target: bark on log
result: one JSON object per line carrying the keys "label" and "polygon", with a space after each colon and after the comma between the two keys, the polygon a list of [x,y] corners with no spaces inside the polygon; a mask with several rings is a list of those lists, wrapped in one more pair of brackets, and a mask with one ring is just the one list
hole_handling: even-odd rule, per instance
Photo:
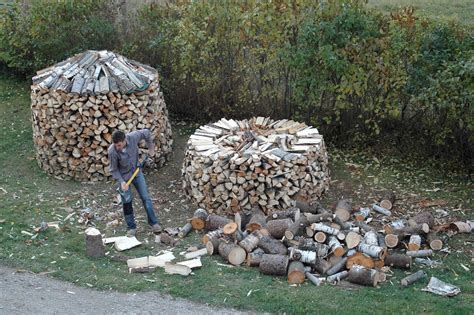
{"label": "bark on log", "polygon": [[303,234],[303,230],[306,228],[300,223],[300,220],[299,220],[290,224],[290,225],[286,230],[284,234],[285,238],[291,240],[292,240],[296,237],[294,236],[299,236]]}
{"label": "bark on log", "polygon": [[373,210],[386,216],[391,216],[391,211],[380,206],[375,204],[373,204],[372,207]]}
{"label": "bark on log", "polygon": [[304,283],[305,279],[305,268],[303,264],[299,261],[293,261],[289,264],[288,271],[288,283],[291,284],[300,284]]}
{"label": "bark on log", "polygon": [[349,220],[351,215],[352,210],[351,201],[347,199],[343,199],[338,201],[335,209],[335,214],[341,221],[345,222]]}
{"label": "bark on log", "polygon": [[340,272],[329,276],[326,278],[326,282],[331,283],[339,282],[340,281],[348,277],[349,273],[347,270],[345,270]]}
{"label": "bark on log", "polygon": [[378,237],[376,232],[374,231],[369,231],[365,233],[364,237],[362,242],[368,245],[379,246],[378,241]]}
{"label": "bark on log", "polygon": [[331,251],[335,256],[339,257],[343,256],[345,251],[344,248],[339,241],[335,236],[332,235],[329,237],[328,244],[331,249]]}
{"label": "bark on log", "polygon": [[413,257],[429,257],[433,255],[433,252],[430,248],[429,250],[425,250],[409,251],[406,252],[406,255]]}
{"label": "bark on log", "polygon": [[392,221],[390,224],[384,225],[384,230],[386,234],[392,234],[394,230],[400,230],[404,228],[408,225],[408,221],[404,219],[397,219],[399,220]]}
{"label": "bark on log", "polygon": [[91,227],[85,231],[85,238],[86,256],[94,258],[97,258],[105,256],[105,248],[100,231],[95,228]]}
{"label": "bark on log", "polygon": [[239,244],[247,253],[251,253],[257,247],[259,243],[259,237],[257,233],[258,232],[254,232],[250,234],[239,243]]}
{"label": "bark on log", "polygon": [[391,191],[387,191],[381,199],[380,202],[380,206],[388,210],[391,210],[395,202],[396,198],[395,193]]}
{"label": "bark on log", "polygon": [[316,251],[302,250],[294,248],[291,248],[290,251],[289,257],[291,260],[295,260],[300,261],[303,263],[310,264],[315,264],[318,260],[318,255]]}
{"label": "bark on log", "polygon": [[312,274],[308,271],[305,271],[306,278],[315,285],[318,286],[319,286],[323,283],[322,282],[319,278]]}
{"label": "bark on log", "polygon": [[289,266],[289,261],[288,256],[284,255],[272,254],[264,254],[261,259],[259,266],[260,272],[266,274],[270,275],[283,276],[287,274],[288,264]]}
{"label": "bark on log", "polygon": [[394,254],[390,254],[392,255],[387,255],[385,258],[385,265],[388,266],[396,268],[406,269],[410,269],[411,267],[412,261],[412,257],[404,255]]}
{"label": "bark on log", "polygon": [[259,230],[262,228],[266,228],[267,226],[266,222],[266,218],[262,210],[259,209],[259,207],[254,207],[252,210],[252,215],[246,227],[246,228],[249,232],[253,232],[254,231]]}
{"label": "bark on log", "polygon": [[261,248],[257,248],[252,252],[247,254],[247,266],[254,267],[259,266],[261,259],[265,253]]}
{"label": "bark on log", "polygon": [[258,246],[264,250],[266,254],[275,254],[286,255],[287,251],[287,249],[285,245],[278,240],[275,239],[270,236],[261,236],[259,240]]}
{"label": "bark on log", "polygon": [[356,212],[354,216],[357,222],[358,221],[363,221],[369,217],[370,213],[370,208],[366,207],[364,208],[360,208],[359,211]]}
{"label": "bark on log", "polygon": [[362,243],[358,245],[358,250],[363,253],[371,257],[379,259],[383,259],[387,253],[386,249],[379,246]]}
{"label": "bark on log", "polygon": [[380,279],[377,271],[373,269],[366,268],[362,266],[358,265],[354,265],[349,271],[348,280],[350,282],[367,286],[371,286],[375,287],[378,283]]}
{"label": "bark on log", "polygon": [[225,217],[213,214],[212,214],[210,215],[209,215],[206,221],[205,226],[206,230],[211,231],[219,229],[224,227],[227,223],[231,222],[231,220]]}
{"label": "bark on log", "polygon": [[296,207],[293,207],[286,210],[276,211],[271,212],[271,214],[266,218],[269,220],[283,219],[288,218],[294,221],[297,221],[300,217],[300,209]]}
{"label": "bark on log", "polygon": [[458,221],[450,224],[449,228],[453,231],[457,232],[458,233],[470,233],[472,229],[470,224],[465,222],[459,221]]}
{"label": "bark on log", "polygon": [[199,208],[194,212],[193,218],[191,219],[191,223],[194,230],[200,230],[204,229],[206,225],[206,221],[208,217],[208,214],[206,210]]}
{"label": "bark on log", "polygon": [[342,269],[346,267],[346,262],[347,264],[348,257],[345,257],[341,259],[328,270],[327,273],[329,275],[333,275],[337,273],[342,270]]}
{"label": "bark on log", "polygon": [[402,279],[401,280],[400,282],[402,286],[406,287],[427,276],[426,272],[422,270],[420,270]]}
{"label": "bark on log", "polygon": [[408,244],[408,250],[411,251],[416,251],[420,249],[421,245],[421,238],[419,235],[413,234],[412,236],[411,234]]}
{"label": "bark on log", "polygon": [[326,260],[322,259],[318,260],[317,260],[315,264],[311,264],[311,267],[320,274],[324,274],[332,267],[330,263]]}
{"label": "bark on log", "polygon": [[233,265],[237,266],[241,264],[245,261],[246,257],[246,253],[244,249],[237,245],[233,243],[229,243],[221,242],[218,248],[220,256]]}
{"label": "bark on log", "polygon": [[385,243],[387,247],[392,248],[396,247],[398,245],[399,239],[398,235],[394,234],[387,234],[385,237]]}
{"label": "bark on log", "polygon": [[281,239],[284,235],[285,237],[285,232],[291,225],[293,223],[291,219],[287,218],[283,219],[278,219],[272,220],[267,222],[267,228],[270,233],[271,236],[277,239]]}
{"label": "bark on log", "polygon": [[304,215],[307,219],[308,223],[312,224],[313,223],[318,223],[326,221],[329,222],[333,221],[333,220],[335,216],[333,213],[327,212],[325,213],[318,214],[304,213]]}
{"label": "bark on log", "polygon": [[181,238],[182,238],[186,237],[193,228],[191,223],[188,223],[183,226],[178,234],[178,237]]}
{"label": "bark on log", "polygon": [[435,219],[432,213],[427,211],[424,211],[411,218],[408,220],[408,224],[411,226],[416,226],[420,224],[426,223],[429,227],[430,229],[433,228],[433,227],[435,223]]}

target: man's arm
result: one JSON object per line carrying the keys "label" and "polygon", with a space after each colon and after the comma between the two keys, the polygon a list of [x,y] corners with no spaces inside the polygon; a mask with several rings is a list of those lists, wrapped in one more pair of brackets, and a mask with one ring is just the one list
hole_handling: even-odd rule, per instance
{"label": "man's arm", "polygon": [[154,138],[153,134],[151,133],[149,129],[141,129],[143,130],[138,130],[130,133],[129,136],[138,137],[138,139],[137,143],[142,140],[145,140],[148,149],[150,153],[150,155],[154,155],[155,151]]}
{"label": "man's arm", "polygon": [[116,153],[109,149],[108,156],[110,163],[110,170],[112,174],[112,177],[121,183],[121,184],[126,182],[125,181],[120,172],[118,166],[118,159]]}

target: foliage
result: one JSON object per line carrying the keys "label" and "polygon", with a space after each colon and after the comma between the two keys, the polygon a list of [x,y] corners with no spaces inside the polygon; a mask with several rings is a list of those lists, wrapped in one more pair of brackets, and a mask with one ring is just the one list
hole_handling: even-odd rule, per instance
{"label": "foliage", "polygon": [[31,74],[36,70],[85,49],[114,49],[128,56],[157,67],[164,78],[162,88],[172,113],[181,118],[206,121],[224,116],[239,118],[257,115],[298,119],[318,126],[328,141],[336,144],[362,147],[380,145],[399,149],[403,154],[414,151],[460,161],[468,173],[474,170],[473,66],[474,56],[472,28],[420,18],[411,7],[384,15],[368,8],[364,0],[330,0],[324,1],[294,0],[258,1],[218,0],[196,1],[189,0],[171,1],[164,4],[145,4],[133,10],[119,1],[50,1],[46,6],[39,0],[18,2],[2,14],[0,22],[0,63],[16,71]]}
{"label": "foliage", "polygon": [[117,35],[114,29],[112,22],[107,19],[106,1],[54,1],[50,0],[46,1],[34,0],[32,1],[16,2],[11,6],[4,7],[0,19],[0,62],[4,64],[18,72],[30,74],[35,70],[48,66],[69,56],[87,49],[102,49],[111,48]]}

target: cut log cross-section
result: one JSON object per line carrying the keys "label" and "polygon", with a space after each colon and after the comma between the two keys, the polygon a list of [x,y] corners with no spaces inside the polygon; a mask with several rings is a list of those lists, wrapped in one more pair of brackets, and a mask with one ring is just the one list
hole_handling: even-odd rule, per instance
{"label": "cut log cross-section", "polygon": [[380,206],[388,210],[391,210],[395,202],[396,198],[395,193],[391,191],[387,191],[381,199],[380,202]]}
{"label": "cut log cross-section", "polygon": [[355,265],[349,270],[348,281],[350,282],[363,285],[376,287],[375,286],[379,283],[380,279],[378,272],[376,270],[367,268],[359,265]]}
{"label": "cut log cross-section", "polygon": [[218,249],[219,251],[220,256],[224,258],[225,260],[234,265],[241,265],[245,260],[247,255],[244,249],[237,245],[232,243],[229,243],[221,242]]}
{"label": "cut log cross-section", "polygon": [[289,264],[288,271],[288,283],[291,284],[300,284],[304,283],[305,279],[305,268],[303,264],[299,261],[293,261]]}
{"label": "cut log cross-section", "polygon": [[105,248],[100,231],[95,228],[91,227],[85,231],[85,238],[86,254],[88,257],[97,258],[105,256]]}
{"label": "cut log cross-section", "polygon": [[200,230],[204,229],[206,225],[206,221],[208,217],[208,214],[206,210],[199,208],[194,212],[193,218],[191,219],[191,223],[194,230]]}
{"label": "cut log cross-section", "polygon": [[350,200],[346,199],[342,199],[344,200],[339,200],[336,206],[335,210],[335,214],[338,218],[344,222],[348,221],[349,220],[351,216],[352,208]]}

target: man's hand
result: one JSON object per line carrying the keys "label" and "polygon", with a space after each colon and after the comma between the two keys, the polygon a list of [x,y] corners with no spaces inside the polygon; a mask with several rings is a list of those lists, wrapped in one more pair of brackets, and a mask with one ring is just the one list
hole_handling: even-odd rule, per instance
{"label": "man's hand", "polygon": [[155,154],[155,148],[153,147],[148,150],[149,156],[154,156]]}
{"label": "man's hand", "polygon": [[122,182],[121,185],[122,192],[123,191],[125,192],[128,191],[129,187],[126,182]]}

